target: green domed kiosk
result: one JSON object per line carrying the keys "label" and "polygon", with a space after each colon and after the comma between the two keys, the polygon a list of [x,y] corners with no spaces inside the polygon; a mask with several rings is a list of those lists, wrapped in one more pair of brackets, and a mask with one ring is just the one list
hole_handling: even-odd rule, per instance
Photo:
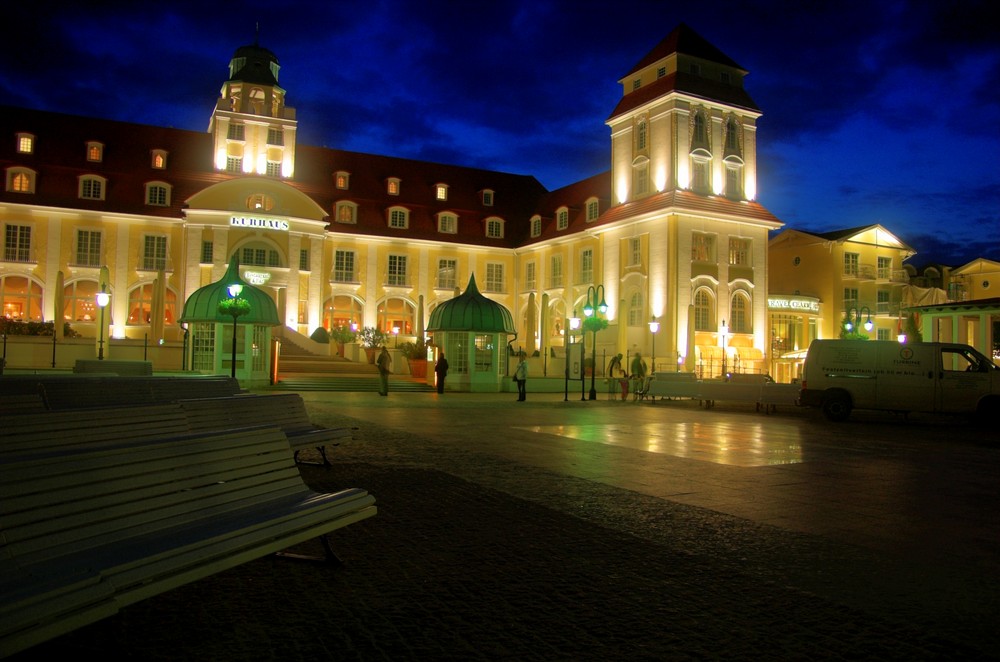
{"label": "green domed kiosk", "polygon": [[426,330],[431,335],[433,344],[447,357],[449,364],[446,390],[480,392],[500,392],[507,372],[508,351],[506,346],[517,336],[511,312],[505,307],[480,294],[473,275],[466,289],[461,295],[440,304],[431,312]]}
{"label": "green domed kiosk", "polygon": [[[234,255],[224,276],[219,281],[197,289],[186,301],[178,323],[187,325],[187,332],[190,336],[190,352],[186,355],[184,369],[210,374],[234,374],[243,383],[266,383],[270,381],[271,358],[271,328],[281,324],[275,303],[267,293],[240,278],[238,260]],[[222,311],[219,304],[236,297],[245,301],[245,311],[237,317]],[[232,348],[235,336],[235,354]],[[236,357],[234,369],[232,356]]]}

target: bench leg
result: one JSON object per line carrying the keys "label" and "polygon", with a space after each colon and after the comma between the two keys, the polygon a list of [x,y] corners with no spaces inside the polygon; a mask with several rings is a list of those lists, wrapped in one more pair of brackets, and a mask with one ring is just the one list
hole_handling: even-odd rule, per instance
{"label": "bench leg", "polygon": [[324,552],[323,556],[310,555],[300,554],[282,551],[275,553],[275,556],[295,560],[315,562],[330,563],[340,566],[345,564],[337,555],[332,548],[326,535],[320,535],[319,539],[323,547]]}
{"label": "bench leg", "polygon": [[317,446],[316,449],[320,454],[322,458],[321,462],[308,461],[300,460],[299,457],[300,450],[295,450],[293,454],[294,460],[296,463],[308,465],[330,467],[332,466],[326,454],[326,446]]}

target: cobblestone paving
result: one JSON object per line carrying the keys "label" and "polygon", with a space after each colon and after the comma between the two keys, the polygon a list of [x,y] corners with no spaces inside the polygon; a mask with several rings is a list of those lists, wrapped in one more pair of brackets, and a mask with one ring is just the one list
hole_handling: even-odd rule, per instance
{"label": "cobblestone paving", "polygon": [[[346,565],[335,567],[270,558],[249,563],[127,608],[118,615],[27,651],[16,659],[84,658],[162,660],[731,660],[949,660],[983,659],[997,654],[996,639],[983,638],[984,623],[966,623],[961,614],[938,623],[922,608],[904,609],[908,601],[871,586],[867,595],[855,577],[859,563],[877,573],[880,560],[857,550],[602,485],[468,453],[443,452],[421,439],[365,423],[338,451],[334,468],[302,467],[308,484],[325,491],[360,485],[377,496],[378,516],[334,533],[330,539]],[[318,542],[303,547],[316,552]]]}

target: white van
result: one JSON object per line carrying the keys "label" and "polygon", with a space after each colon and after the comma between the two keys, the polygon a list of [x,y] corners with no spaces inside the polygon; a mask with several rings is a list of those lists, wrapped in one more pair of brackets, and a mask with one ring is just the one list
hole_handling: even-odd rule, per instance
{"label": "white van", "polygon": [[901,343],[893,341],[835,340],[814,340],[810,345],[804,364],[800,405],[821,407],[827,418],[833,421],[846,420],[854,408],[910,412],[974,413],[983,417],[1000,412],[1000,368],[972,347],[949,343]]}

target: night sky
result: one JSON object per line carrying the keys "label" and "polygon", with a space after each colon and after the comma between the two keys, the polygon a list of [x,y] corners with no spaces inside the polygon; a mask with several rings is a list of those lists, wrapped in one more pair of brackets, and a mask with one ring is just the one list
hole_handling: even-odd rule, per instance
{"label": "night sky", "polygon": [[610,136],[604,123],[622,94],[618,80],[679,23],[684,22],[750,72],[745,86],[764,113],[758,124],[758,199],[790,228],[818,232],[879,223],[919,251],[911,263],[943,262],[957,267],[978,256],[1000,260],[1000,43],[985,2],[680,2],[631,0],[532,0],[504,2],[393,0],[285,0],[281,2],[15,2],[6,7],[0,82],[4,104],[204,131],[236,47],[253,43],[259,22],[259,44],[275,53],[281,65],[280,81],[298,114],[300,143],[534,175],[550,191],[610,169]]}

